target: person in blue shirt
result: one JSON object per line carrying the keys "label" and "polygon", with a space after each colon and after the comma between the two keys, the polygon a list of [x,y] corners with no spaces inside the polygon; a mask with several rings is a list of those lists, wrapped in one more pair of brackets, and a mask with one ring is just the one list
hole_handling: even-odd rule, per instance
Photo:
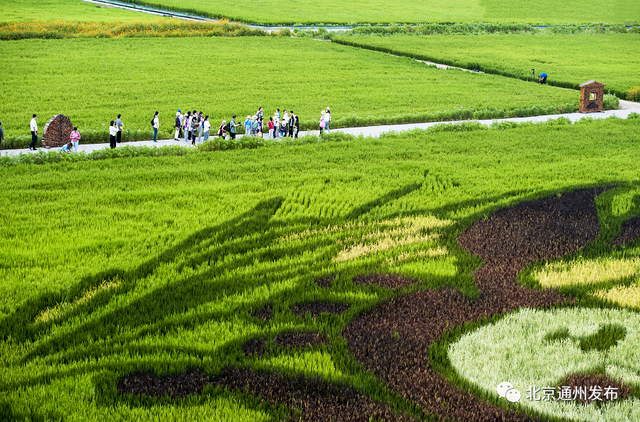
{"label": "person in blue shirt", "polygon": [[539,76],[539,83],[542,84],[546,84],[547,80],[547,74],[545,73],[541,73]]}
{"label": "person in blue shirt", "polygon": [[245,131],[245,135],[250,136],[251,136],[251,131],[252,123],[251,116],[247,116],[245,122],[244,121]]}

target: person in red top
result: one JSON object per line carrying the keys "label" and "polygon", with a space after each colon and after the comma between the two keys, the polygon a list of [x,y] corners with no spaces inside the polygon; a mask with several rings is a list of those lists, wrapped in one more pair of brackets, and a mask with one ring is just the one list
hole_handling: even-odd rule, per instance
{"label": "person in red top", "polygon": [[74,153],[77,153],[77,149],[81,136],[78,131],[76,126],[75,128],[74,126],[73,130],[70,135],[70,140],[72,144],[74,149]]}
{"label": "person in red top", "polygon": [[274,124],[273,117],[270,117],[268,124],[269,134],[269,138],[273,139],[274,137]]}

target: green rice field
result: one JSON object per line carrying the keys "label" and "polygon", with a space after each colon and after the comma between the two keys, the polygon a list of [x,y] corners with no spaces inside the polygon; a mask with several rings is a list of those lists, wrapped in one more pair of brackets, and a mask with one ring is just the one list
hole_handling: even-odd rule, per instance
{"label": "green rice field", "polygon": [[[253,2],[247,0],[229,1],[194,0],[189,2],[174,0],[132,0],[133,3],[186,12],[209,17],[264,24],[358,24],[368,23],[385,24],[391,23],[464,22],[487,22],[510,23],[515,22],[550,25],[563,24],[584,24],[601,23],[618,24],[640,22],[640,11],[634,0],[592,1],[587,8],[576,0],[571,0],[558,3],[550,0],[514,3],[503,0],[458,0],[452,1],[430,0],[426,2],[375,1],[374,3],[361,0],[345,3],[338,0],[332,0],[320,3],[307,0],[302,0],[294,3],[261,1]],[[32,0],[5,0],[2,4],[0,22],[45,20],[108,21],[147,20],[154,16],[84,3],[80,0],[48,0],[43,2]]]}
{"label": "green rice field", "polygon": [[603,34],[541,35],[510,34],[508,35],[465,35],[399,36],[348,36],[336,37],[338,42],[345,42],[365,47],[452,65],[525,79],[532,79],[532,68],[538,74],[544,72],[549,75],[549,83],[575,87],[584,82],[594,80],[607,84],[605,90],[610,89],[623,99],[626,91],[640,84],[640,40],[640,34]]}
{"label": "green rice field", "polygon": [[99,22],[112,21],[125,21],[159,19],[158,16],[151,15],[115,8],[103,7],[78,0],[46,0],[42,1],[34,0],[3,0],[0,9],[0,22],[29,22],[63,20],[68,21],[95,21]]}
{"label": "green rice field", "polygon": [[[294,140],[216,139],[196,146],[122,147],[66,155],[55,149],[0,158],[0,421],[292,421],[550,421],[619,422],[640,420],[640,335],[640,187],[636,159],[640,152],[640,115],[632,112],[627,119],[556,119],[545,123],[461,122],[367,139],[335,131]],[[227,25],[188,24],[69,0],[5,0],[0,6],[4,40],[0,42],[0,120],[6,136],[1,149],[18,147],[28,137],[31,114],[38,113],[40,132],[49,118],[62,112],[83,131],[83,143],[99,141],[116,115],[121,112],[126,136],[145,138],[154,112],[160,111],[160,137],[171,137],[176,109],[205,111],[214,127],[237,113],[239,122],[262,106],[267,120],[276,108],[294,110],[304,125],[316,129],[321,110],[331,106],[332,127],[530,115],[574,110],[579,98],[574,86],[594,78],[618,95],[638,84],[640,34],[548,34],[574,29],[555,27],[534,35],[520,24],[616,24],[611,33],[640,21],[640,8],[631,0],[577,2],[474,0],[411,2],[257,2],[150,0],[156,6],[262,24],[303,23],[488,23],[502,35],[365,36],[306,32],[268,34]],[[526,81],[532,69],[549,74],[553,86]],[[415,59],[486,71],[439,70]],[[383,31],[411,32],[417,27],[391,26]],[[451,26],[463,33],[470,25]]]}
{"label": "green rice field", "polygon": [[359,0],[346,3],[338,0],[331,0],[319,3],[308,0],[303,0],[293,3],[253,2],[245,0],[229,1],[194,0],[186,4],[177,0],[134,0],[138,4],[156,5],[167,9],[178,10],[216,17],[224,17],[233,20],[271,24],[321,23],[329,24],[397,23],[452,22],[517,22],[543,24],[608,23],[623,23],[629,21],[640,21],[640,10],[633,0],[616,0],[612,2],[597,0],[590,3],[588,7],[576,0],[564,1],[560,3],[551,0],[515,3],[504,0],[458,0],[452,1],[430,0],[426,2],[418,2],[380,1],[370,2]]}
{"label": "green rice field", "polygon": [[[5,419],[76,420],[275,420],[283,411],[280,406],[262,405],[254,396],[211,388],[185,399],[142,399],[117,393],[118,378],[139,370],[171,375],[196,367],[214,374],[227,365],[311,376],[348,385],[421,418],[411,406],[359,366],[347,351],[341,331],[358,315],[397,294],[385,288],[354,285],[354,276],[376,272],[407,275],[416,279],[415,289],[454,287],[471,296],[477,292],[472,274],[481,262],[459,247],[455,239],[465,227],[503,206],[588,186],[621,186],[597,200],[602,236],[583,256],[610,260],[617,256],[606,243],[618,234],[622,222],[638,214],[632,200],[640,190],[634,163],[640,119],[610,120],[571,124],[527,125],[506,130],[436,131],[290,147],[192,154],[181,157],[148,157],[40,165],[0,167],[2,220],[0,228],[0,367],[0,413]],[[292,329],[317,331],[330,337],[328,344],[300,350],[277,350],[264,356],[245,356],[240,347],[254,337],[271,337]],[[289,306],[322,299],[350,305],[343,315],[296,316]],[[265,324],[251,314],[270,302],[274,317]],[[313,280],[338,273],[330,288],[320,288]],[[636,243],[624,248],[625,259],[634,259],[640,252]]]}
{"label": "green rice field", "polygon": [[[173,127],[176,110],[203,110],[215,126],[235,113],[242,119],[263,105],[267,119],[277,108],[294,110],[301,120],[318,120],[322,109],[330,105],[334,122],[354,116],[392,116],[448,110],[461,107],[476,109],[512,109],[537,105],[545,106],[577,102],[577,93],[496,76],[475,74],[468,72],[439,70],[405,58],[396,58],[385,54],[308,39],[277,37],[195,38],[24,40],[1,43],[6,53],[0,60],[5,75],[0,82],[0,88],[8,99],[0,104],[0,113],[7,136],[28,134],[28,124],[32,114],[38,113],[41,126],[52,116],[63,113],[82,130],[106,131],[110,121],[120,112],[126,128],[147,128],[154,112],[159,111],[161,130],[165,137]],[[68,57],[69,61],[60,61],[58,57]],[[194,50],[199,59],[192,59]]]}

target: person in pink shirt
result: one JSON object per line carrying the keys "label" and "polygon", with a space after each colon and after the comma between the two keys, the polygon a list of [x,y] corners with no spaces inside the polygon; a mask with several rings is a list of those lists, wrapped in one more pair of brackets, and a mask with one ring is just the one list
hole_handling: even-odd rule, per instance
{"label": "person in pink shirt", "polygon": [[73,130],[70,135],[70,140],[72,144],[74,149],[74,153],[77,153],[77,150],[79,142],[81,138],[81,136],[78,131],[76,126],[75,128],[74,126]]}

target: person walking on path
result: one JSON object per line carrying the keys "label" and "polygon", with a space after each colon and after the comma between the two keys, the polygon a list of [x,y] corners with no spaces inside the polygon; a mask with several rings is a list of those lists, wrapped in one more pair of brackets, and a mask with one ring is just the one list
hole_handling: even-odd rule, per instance
{"label": "person walking on path", "polygon": [[0,120],[0,148],[1,150],[2,143],[4,140],[4,131],[2,127],[2,123]]}
{"label": "person walking on path", "polygon": [[210,133],[211,125],[209,121],[209,115],[205,116],[203,123],[203,129],[204,131],[203,142],[206,142],[209,138]]}
{"label": "person walking on path", "polygon": [[182,126],[183,121],[183,117],[181,113],[181,110],[179,109],[176,114],[175,125],[175,131],[174,140],[177,141],[179,140],[180,131]]}
{"label": "person walking on path", "polygon": [[269,138],[272,139],[274,138],[274,126],[273,117],[270,117],[269,119],[268,126],[269,134]]}
{"label": "person walking on path", "polygon": [[78,145],[81,138],[81,136],[77,129],[77,127],[74,127],[73,130],[70,135],[70,140],[72,145],[74,149],[74,153],[77,153]]}
{"label": "person walking on path", "polygon": [[259,122],[256,115],[255,114],[252,118],[251,135],[254,136],[259,136],[261,135],[261,131],[259,127]]}
{"label": "person walking on path", "polygon": [[324,110],[321,111],[321,116],[319,124],[320,134],[321,136],[322,134],[322,132],[326,125],[325,117],[326,111]]}
{"label": "person walking on path", "polygon": [[35,147],[37,140],[38,130],[37,121],[37,115],[35,114],[34,113],[30,123],[31,134],[32,136],[32,140],[29,146],[30,151],[31,150],[38,151]]}
{"label": "person walking on path", "polygon": [[237,116],[234,114],[232,117],[232,118],[229,125],[230,129],[229,131],[231,139],[235,140],[236,137],[237,127],[241,125],[240,124],[236,124],[236,121],[235,120]]}
{"label": "person walking on path", "polygon": [[258,120],[260,124],[260,133],[264,132],[263,131],[264,120],[264,116],[263,107],[259,107],[258,111],[256,115]]}
{"label": "person walking on path", "polygon": [[245,122],[244,120],[245,134],[247,136],[251,136],[251,129],[252,125],[251,116],[247,115]]}
{"label": "person walking on path", "polygon": [[154,134],[153,139],[153,141],[157,143],[157,135],[159,127],[159,113],[160,112],[156,111],[154,117],[152,121],[153,125]]}
{"label": "person walking on path", "polygon": [[115,123],[117,131],[116,140],[117,143],[121,143],[121,137],[123,128],[123,124],[121,118],[121,114],[118,114]]}
{"label": "person walking on path", "polygon": [[183,126],[182,124],[183,130],[184,142],[187,143],[190,139],[190,125],[191,115],[189,111],[188,111],[184,117],[183,120]]}
{"label": "person walking on path", "polygon": [[293,111],[291,111],[291,112],[288,124],[289,136],[291,138],[293,138],[294,135],[293,135],[295,123],[295,115]]}
{"label": "person walking on path", "polygon": [[117,148],[116,147],[116,141],[117,129],[115,125],[115,121],[111,121],[110,124],[109,128],[110,140],[110,145],[111,149]]}
{"label": "person walking on path", "polygon": [[294,132],[295,137],[297,140],[300,127],[299,118],[296,114],[295,116],[294,131]]}
{"label": "person walking on path", "polygon": [[198,123],[197,132],[197,139],[196,143],[198,143],[202,142],[202,135],[204,127],[204,124],[203,111],[200,111],[198,115],[198,120],[197,118]]}
{"label": "person walking on path", "polygon": [[199,116],[196,110],[194,110],[191,121],[191,141],[192,139],[191,145],[195,146],[196,144],[196,138],[198,131],[200,127],[200,123]]}
{"label": "person walking on path", "polygon": [[279,121],[279,112],[276,112],[274,115],[273,119],[274,121],[274,133],[273,137],[274,139],[278,138],[280,122]]}
{"label": "person walking on path", "polygon": [[329,107],[326,108],[325,119],[325,128],[327,133],[330,133],[330,124],[331,120],[330,109]]}
{"label": "person walking on path", "polygon": [[227,132],[227,124],[226,120],[223,120],[220,125],[218,130],[217,135],[223,139],[224,139],[225,136]]}

